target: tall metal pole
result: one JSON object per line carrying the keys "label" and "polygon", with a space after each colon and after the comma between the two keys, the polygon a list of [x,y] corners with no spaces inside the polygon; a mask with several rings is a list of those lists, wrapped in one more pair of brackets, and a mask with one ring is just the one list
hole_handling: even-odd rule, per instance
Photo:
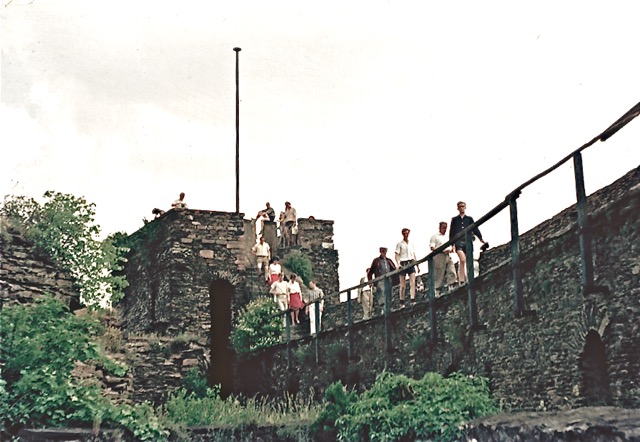
{"label": "tall metal pole", "polygon": [[239,190],[239,53],[242,49],[238,47],[232,48],[236,53],[236,163],[235,161],[236,169],[236,213],[240,213]]}

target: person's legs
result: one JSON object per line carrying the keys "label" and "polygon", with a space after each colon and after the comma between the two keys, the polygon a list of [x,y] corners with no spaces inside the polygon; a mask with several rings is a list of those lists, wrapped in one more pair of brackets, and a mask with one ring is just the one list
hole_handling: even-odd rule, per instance
{"label": "person's legs", "polygon": [[462,284],[467,282],[466,267],[466,255],[464,251],[458,248],[457,248],[456,252],[458,256],[459,260],[458,269],[458,281]]}
{"label": "person's legs", "polygon": [[376,302],[379,307],[383,309],[384,309],[385,301],[385,285],[384,280],[382,280],[377,283],[376,292]]}
{"label": "person's legs", "polygon": [[361,299],[363,310],[363,319],[368,319],[371,317],[371,313],[372,301],[371,291],[363,291],[362,296],[362,301]]}
{"label": "person's legs", "polygon": [[[444,282],[446,286],[449,286],[456,282],[456,272],[455,267],[453,261],[449,255],[445,255],[446,263],[444,268],[443,266],[444,274]],[[445,269],[446,266],[446,271]]]}
{"label": "person's legs", "polygon": [[409,275],[410,281],[410,298],[412,302],[415,301],[416,281],[416,273],[414,272]]}
{"label": "person's legs", "polygon": [[400,273],[399,295],[399,296],[401,304],[404,304],[405,296],[405,292],[406,276],[404,273]]}
{"label": "person's legs", "polygon": [[315,334],[316,332],[316,321],[315,308],[315,304],[311,304],[310,306],[309,304],[309,316],[310,330],[310,334]]}
{"label": "person's legs", "polygon": [[433,267],[435,287],[436,291],[442,287],[445,273],[445,259],[447,258],[444,253],[439,253],[433,257]]}

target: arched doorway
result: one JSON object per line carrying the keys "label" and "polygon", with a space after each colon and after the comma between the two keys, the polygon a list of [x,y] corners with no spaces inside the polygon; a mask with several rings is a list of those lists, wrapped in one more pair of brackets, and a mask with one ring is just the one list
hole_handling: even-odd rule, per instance
{"label": "arched doorway", "polygon": [[218,279],[211,283],[209,292],[210,298],[210,316],[211,320],[210,339],[210,350],[211,360],[209,381],[211,385],[219,384],[221,387],[221,395],[224,399],[231,394],[233,389],[233,364],[235,356],[234,352],[231,348],[229,339],[232,328],[231,301],[234,292],[234,288],[232,284],[226,280]]}
{"label": "arched doorway", "polygon": [[605,346],[599,334],[594,330],[590,330],[586,336],[584,350],[580,357],[580,370],[582,374],[582,396],[585,400],[585,405],[590,406],[609,405],[611,396]]}

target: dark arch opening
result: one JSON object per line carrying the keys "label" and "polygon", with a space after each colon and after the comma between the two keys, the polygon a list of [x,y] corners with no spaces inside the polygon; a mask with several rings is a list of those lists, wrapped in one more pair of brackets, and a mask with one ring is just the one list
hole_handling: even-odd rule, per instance
{"label": "dark arch opening", "polygon": [[586,343],[583,352],[580,357],[580,370],[582,374],[582,395],[585,400],[585,405],[591,406],[604,405],[609,405],[611,396],[605,345],[602,341],[600,336],[595,330],[590,330],[585,339]]}
{"label": "dark arch opening", "polygon": [[233,391],[233,366],[235,358],[235,354],[230,344],[230,336],[232,328],[231,302],[234,291],[233,285],[229,281],[219,279],[212,282],[209,293],[210,297],[210,316],[211,320],[210,339],[210,351],[211,359],[209,381],[211,385],[219,384],[221,388],[221,396],[224,398],[228,397]]}

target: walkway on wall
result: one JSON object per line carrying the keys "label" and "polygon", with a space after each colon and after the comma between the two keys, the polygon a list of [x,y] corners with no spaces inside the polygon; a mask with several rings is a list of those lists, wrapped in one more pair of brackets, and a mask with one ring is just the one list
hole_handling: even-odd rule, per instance
{"label": "walkway on wall", "polygon": [[[528,180],[507,194],[503,201],[453,238],[424,257],[409,264],[411,266],[427,262],[430,270],[435,256],[462,239],[466,244],[467,256],[473,256],[473,244],[472,231],[494,217],[508,207],[510,215],[511,237],[510,247],[513,284],[513,317],[523,317],[533,313],[525,309],[523,296],[520,236],[518,226],[518,214],[517,201],[523,190],[569,161],[573,162],[575,177],[577,219],[579,238],[581,265],[581,280],[582,290],[584,294],[607,290],[594,284],[593,260],[589,224],[589,217],[582,158],[582,151],[599,141],[604,142],[640,114],[640,103],[638,103],[604,131],[582,146],[572,152],[552,166]],[[353,291],[368,285],[384,281],[385,289],[384,321],[385,325],[385,350],[392,351],[392,328],[389,316],[391,312],[391,279],[405,269],[400,267],[394,271],[363,284],[359,284],[332,294],[328,298],[337,298],[337,305],[341,296],[346,297],[347,309],[346,326],[349,358],[353,351]],[[467,308],[469,325],[473,329],[483,328],[479,320],[476,299],[476,285],[474,281],[473,259],[467,259]],[[435,344],[437,335],[436,310],[435,304],[436,292],[433,272],[428,273],[428,298],[431,341]],[[286,334],[287,344],[291,339],[291,325],[287,320]],[[319,331],[315,336],[316,358],[318,354]],[[316,308],[317,304],[309,307]]]}

